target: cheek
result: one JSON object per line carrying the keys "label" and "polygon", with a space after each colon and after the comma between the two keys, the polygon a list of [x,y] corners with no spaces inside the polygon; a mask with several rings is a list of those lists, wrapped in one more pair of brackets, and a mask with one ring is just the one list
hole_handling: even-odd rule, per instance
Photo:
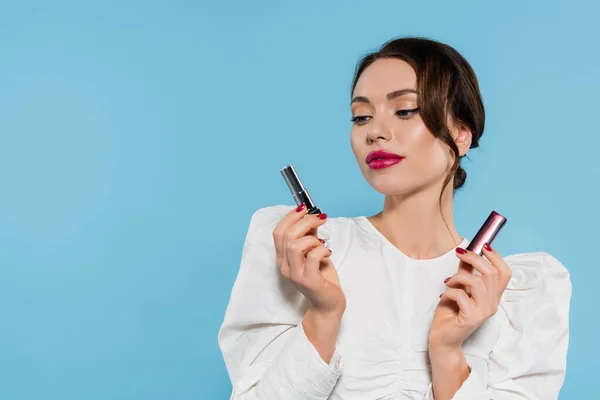
{"label": "cheek", "polygon": [[363,150],[361,145],[362,141],[360,137],[360,133],[355,129],[352,129],[350,136],[350,142],[352,150],[357,160],[359,160],[359,159],[362,155]]}
{"label": "cheek", "polygon": [[424,130],[413,138],[410,154],[420,170],[429,174],[438,174],[441,172],[445,171],[448,165],[448,156],[446,146],[439,140],[426,130]]}
{"label": "cheek", "polygon": [[430,155],[430,162],[431,168],[435,170],[435,173],[445,173],[449,166],[450,166],[451,160],[449,156],[449,151],[443,142],[436,139],[434,144],[431,146]]}

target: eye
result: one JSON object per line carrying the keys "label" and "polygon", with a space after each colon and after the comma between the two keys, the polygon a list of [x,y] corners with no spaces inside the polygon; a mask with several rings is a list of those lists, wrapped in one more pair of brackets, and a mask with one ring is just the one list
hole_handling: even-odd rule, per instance
{"label": "eye", "polygon": [[372,117],[368,116],[355,116],[351,118],[351,121],[355,124],[361,126],[359,125],[363,125]]}
{"label": "eye", "polygon": [[398,110],[396,113],[397,116],[402,119],[409,119],[415,114],[419,111],[419,108],[416,108],[412,109],[408,109]]}

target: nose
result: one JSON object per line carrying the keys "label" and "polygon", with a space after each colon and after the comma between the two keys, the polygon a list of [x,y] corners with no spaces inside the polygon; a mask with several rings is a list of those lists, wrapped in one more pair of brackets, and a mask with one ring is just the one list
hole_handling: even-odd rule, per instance
{"label": "nose", "polygon": [[372,124],[370,129],[368,130],[367,135],[367,143],[371,144],[377,141],[388,141],[393,138],[393,134],[389,128],[383,124],[379,123],[380,124]]}

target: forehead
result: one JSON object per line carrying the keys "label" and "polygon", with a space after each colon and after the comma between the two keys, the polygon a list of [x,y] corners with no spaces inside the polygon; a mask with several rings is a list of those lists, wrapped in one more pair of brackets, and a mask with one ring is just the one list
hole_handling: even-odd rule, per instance
{"label": "forehead", "polygon": [[389,59],[380,59],[376,61],[364,70],[358,80],[354,90],[353,96],[360,96],[373,97],[384,96],[391,91],[403,89],[416,89],[416,74],[412,67],[404,60],[387,58]]}

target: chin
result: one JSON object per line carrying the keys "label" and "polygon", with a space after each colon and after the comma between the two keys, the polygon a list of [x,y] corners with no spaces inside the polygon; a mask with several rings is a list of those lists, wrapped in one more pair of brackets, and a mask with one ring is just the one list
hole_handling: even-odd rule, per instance
{"label": "chin", "polygon": [[409,193],[415,190],[417,185],[413,185],[408,182],[404,179],[397,176],[380,176],[375,178],[371,177],[367,181],[372,188],[376,191],[384,195],[396,195]]}

